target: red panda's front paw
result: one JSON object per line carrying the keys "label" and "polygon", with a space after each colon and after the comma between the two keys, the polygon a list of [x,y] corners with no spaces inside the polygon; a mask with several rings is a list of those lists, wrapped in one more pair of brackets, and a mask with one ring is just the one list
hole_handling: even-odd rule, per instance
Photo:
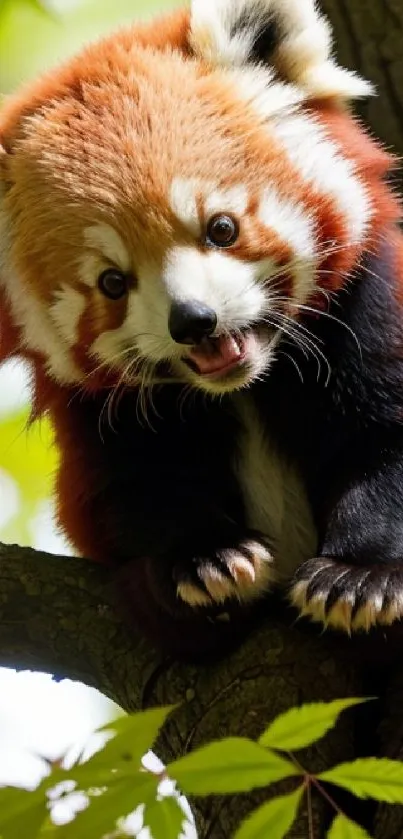
{"label": "red panda's front paw", "polygon": [[209,557],[193,559],[189,564],[182,564],[173,568],[173,576],[177,597],[184,603],[192,607],[210,607],[216,604],[221,604],[228,600],[236,600],[245,603],[263,596],[268,590],[274,579],[273,557],[268,549],[263,543],[253,539],[247,539],[236,547],[219,550]]}
{"label": "red panda's front paw", "polygon": [[363,566],[350,564],[336,558],[327,557],[312,559],[304,563],[297,571],[292,582],[289,596],[292,603],[302,615],[331,628],[341,629],[349,633],[361,630],[367,631],[374,626],[388,626],[403,617],[403,562],[367,565]]}

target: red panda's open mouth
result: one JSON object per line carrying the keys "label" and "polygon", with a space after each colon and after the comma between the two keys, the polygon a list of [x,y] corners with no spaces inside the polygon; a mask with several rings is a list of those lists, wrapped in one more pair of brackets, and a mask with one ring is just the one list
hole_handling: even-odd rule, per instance
{"label": "red panda's open mouth", "polygon": [[192,348],[184,359],[188,366],[200,376],[212,378],[221,376],[245,362],[256,344],[256,339],[252,331],[242,333],[222,335],[211,338],[206,338],[198,345]]}

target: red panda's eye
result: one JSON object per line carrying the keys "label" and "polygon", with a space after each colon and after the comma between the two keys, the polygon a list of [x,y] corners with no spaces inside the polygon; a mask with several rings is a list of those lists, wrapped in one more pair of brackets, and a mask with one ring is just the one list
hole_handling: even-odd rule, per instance
{"label": "red panda's eye", "polygon": [[229,247],[235,242],[239,234],[239,225],[235,219],[228,215],[216,215],[210,219],[207,226],[207,243],[219,247]]}
{"label": "red panda's eye", "polygon": [[117,269],[110,268],[104,271],[98,278],[98,287],[105,296],[112,300],[118,300],[126,294],[128,287],[128,279],[125,273]]}

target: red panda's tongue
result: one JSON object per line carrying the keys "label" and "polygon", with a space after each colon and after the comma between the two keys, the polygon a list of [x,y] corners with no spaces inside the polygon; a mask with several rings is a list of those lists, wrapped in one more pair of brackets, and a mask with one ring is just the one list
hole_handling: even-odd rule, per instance
{"label": "red panda's tongue", "polygon": [[200,374],[204,375],[220,373],[237,364],[243,358],[243,350],[240,342],[230,335],[223,336],[217,338],[207,339],[197,346],[190,350],[189,357]]}

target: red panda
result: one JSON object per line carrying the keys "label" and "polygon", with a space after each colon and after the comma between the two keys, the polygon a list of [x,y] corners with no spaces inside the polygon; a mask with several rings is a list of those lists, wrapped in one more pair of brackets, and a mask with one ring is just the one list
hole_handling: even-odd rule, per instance
{"label": "red panda", "polygon": [[371,85],[333,60],[330,28],[312,0],[193,0],[189,8],[119,33],[89,47],[65,65],[9,98],[0,113],[0,356],[19,354],[30,361],[34,374],[34,411],[51,416],[61,460],[55,486],[59,524],[80,554],[119,568],[136,623],[159,644],[189,651],[227,631],[225,619],[249,614],[275,584],[282,586],[300,612],[323,624],[350,631],[393,622],[403,614],[403,290],[403,245],[398,229],[399,207],[386,180],[393,161],[351,115],[350,100],[371,94]]}

